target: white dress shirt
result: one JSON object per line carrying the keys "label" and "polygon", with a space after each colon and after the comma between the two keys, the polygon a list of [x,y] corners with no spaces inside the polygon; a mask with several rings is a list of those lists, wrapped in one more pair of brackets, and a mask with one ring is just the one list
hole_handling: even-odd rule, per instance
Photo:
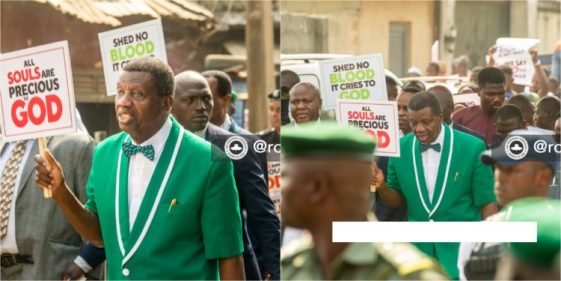
{"label": "white dress shirt", "polygon": [[[436,181],[438,175],[441,153],[434,150],[434,149],[430,148],[426,151],[421,153],[422,158],[424,175],[429,198],[432,204],[435,187]],[[430,144],[441,144],[441,152],[443,150],[444,132],[445,128],[441,124],[441,129],[439,134],[435,141]]]}
{"label": "white dress shirt", "polygon": [[[17,247],[15,231],[15,213],[16,201],[21,179],[21,175],[24,167],[30,155],[32,147],[35,141],[34,139],[26,141],[25,151],[22,157],[22,160],[18,170],[15,184],[13,192],[12,199],[8,221],[7,231],[6,236],[2,239],[0,247],[2,253],[7,253],[18,254],[19,252]],[[0,153],[0,179],[1,181],[2,174],[9,158],[12,152],[16,145],[16,142],[8,142],[2,147],[1,145],[2,150]]]}
{"label": "white dress shirt", "polygon": [[192,132],[196,135],[204,139],[205,139],[207,130],[208,130],[208,124],[202,129],[203,130]]}
{"label": "white dress shirt", "polygon": [[227,114],[226,114],[224,123],[221,125],[219,126],[223,129],[229,131],[229,130],[231,126],[232,122],[229,115]]}
{"label": "white dress shirt", "polygon": [[[171,130],[172,125],[170,120],[167,120],[157,133],[147,140],[139,145],[143,146],[152,145],[154,149],[154,160],[150,161],[143,153],[137,153],[130,157],[128,176],[128,195],[129,217],[129,230],[131,230],[137,215],[144,196],[164,147],[166,141]],[[133,140],[133,144],[138,145]]]}

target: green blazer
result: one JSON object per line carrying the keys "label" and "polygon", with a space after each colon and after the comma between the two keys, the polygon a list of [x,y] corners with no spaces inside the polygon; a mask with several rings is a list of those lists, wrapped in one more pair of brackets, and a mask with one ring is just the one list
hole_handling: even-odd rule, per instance
{"label": "green blazer", "polygon": [[241,222],[237,191],[235,186],[231,161],[215,149],[211,150],[211,144],[184,130],[171,116],[172,128],[150,182],[131,231],[129,231],[128,193],[127,188],[129,160],[121,151],[122,143],[131,141],[129,136],[125,133],[114,135],[98,145],[94,152],[92,168],[87,186],[88,201],[85,206],[98,215],[107,257],[107,279],[131,280],[148,279],[194,279],[198,280],[219,279],[219,270],[218,259],[242,254],[243,250]]}
{"label": "green blazer", "polygon": [[[420,143],[412,133],[407,135],[400,139],[401,158],[389,158],[387,184],[399,192],[406,201],[409,221],[481,221],[481,207],[495,201],[493,173],[490,166],[483,165],[480,159],[480,155],[486,148],[482,141],[474,137],[456,130],[444,124],[444,138],[438,174],[435,186],[432,204],[429,200],[423,168],[422,158],[419,147]],[[457,259],[459,243],[414,243],[417,247],[427,254],[438,259],[443,267],[452,278],[457,278]]]}

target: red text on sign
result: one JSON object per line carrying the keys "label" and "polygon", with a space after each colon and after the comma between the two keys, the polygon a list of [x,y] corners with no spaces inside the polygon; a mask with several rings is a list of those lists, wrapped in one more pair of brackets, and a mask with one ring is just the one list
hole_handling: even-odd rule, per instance
{"label": "red text on sign", "polygon": [[35,125],[43,124],[46,120],[49,124],[60,120],[62,113],[62,103],[60,99],[57,95],[47,95],[43,97],[37,96],[32,98],[27,102],[21,99],[16,100],[12,105],[11,112],[11,116],[15,126],[21,128],[26,126],[30,122]]}

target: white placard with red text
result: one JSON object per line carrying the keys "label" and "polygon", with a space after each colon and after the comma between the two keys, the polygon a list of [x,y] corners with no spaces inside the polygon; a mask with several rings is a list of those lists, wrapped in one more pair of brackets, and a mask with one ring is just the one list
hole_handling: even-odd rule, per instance
{"label": "white placard with red text", "polygon": [[111,96],[116,94],[116,86],[124,65],[130,60],[148,56],[152,56],[160,59],[167,64],[167,56],[162,24],[160,19],[156,19],[116,29],[104,32],[98,34],[102,57],[107,95]]}
{"label": "white placard with red text", "polygon": [[67,40],[2,54],[0,56],[0,105],[1,109],[0,120],[4,141],[14,141],[71,133],[76,131],[75,104],[71,65]]}
{"label": "white placard with red text", "polygon": [[523,38],[499,38],[496,42],[497,50],[495,56],[495,63],[497,66],[505,64],[509,65],[512,69],[514,82],[515,84],[531,86],[533,76],[535,71],[529,50],[541,41],[537,39]]}
{"label": "white placard with red text", "polygon": [[268,165],[268,187],[269,195],[274,204],[277,215],[280,216],[281,193],[280,180],[280,162],[276,161],[271,161],[267,163]]}
{"label": "white placard with red text", "polygon": [[480,105],[480,98],[478,94],[476,93],[469,93],[467,94],[463,94],[453,95],[454,104],[455,103],[462,103],[466,104],[469,108],[469,106]]}
{"label": "white placard with red text", "polygon": [[399,132],[397,105],[395,101],[364,102],[348,101],[338,101],[336,113],[337,120],[339,124],[353,126],[358,128],[364,131],[370,135],[376,138],[377,145],[375,154],[381,156],[400,157]]}

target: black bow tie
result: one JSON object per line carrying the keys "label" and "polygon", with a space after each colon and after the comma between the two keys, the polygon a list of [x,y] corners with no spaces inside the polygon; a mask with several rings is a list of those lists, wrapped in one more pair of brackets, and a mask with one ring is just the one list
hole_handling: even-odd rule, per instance
{"label": "black bow tie", "polygon": [[436,151],[439,152],[441,152],[441,145],[437,143],[438,144],[426,144],[420,143],[420,151],[423,152],[424,152],[431,148]]}

